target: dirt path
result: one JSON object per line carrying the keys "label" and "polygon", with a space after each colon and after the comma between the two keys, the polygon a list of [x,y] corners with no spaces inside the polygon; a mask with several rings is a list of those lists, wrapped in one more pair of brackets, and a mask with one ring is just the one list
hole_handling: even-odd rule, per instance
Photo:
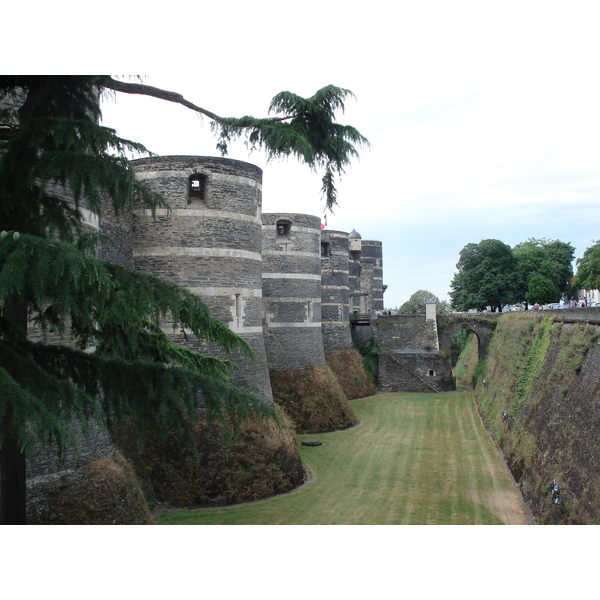
{"label": "dirt path", "polygon": [[491,472],[495,473],[495,477],[499,477],[496,469],[492,469],[492,464],[498,464],[498,460],[503,467],[505,477],[509,479],[512,484],[511,490],[502,489],[498,489],[496,494],[492,495],[488,501],[494,512],[507,524],[535,524],[534,518],[523,499],[517,484],[504,460],[502,452],[487,430],[479,409],[476,403],[474,395],[472,395],[473,401],[480,427],[493,447],[496,458],[489,456],[489,460],[490,464],[489,468]]}

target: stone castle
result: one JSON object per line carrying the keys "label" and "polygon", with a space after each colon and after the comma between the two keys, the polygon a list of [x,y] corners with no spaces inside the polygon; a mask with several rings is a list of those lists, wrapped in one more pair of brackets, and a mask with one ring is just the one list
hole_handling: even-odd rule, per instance
{"label": "stone castle", "polygon": [[[240,354],[226,355],[218,347],[173,333],[170,323],[164,323],[164,330],[179,344],[234,361],[240,369],[232,375],[232,383],[259,395],[265,402],[274,403],[273,386],[283,378],[295,382],[319,370],[327,370],[332,381],[326,381],[322,394],[336,400],[300,428],[326,430],[352,426],[357,422],[346,400],[351,397],[327,367],[326,356],[339,355],[338,362],[346,362],[347,352],[354,352],[349,314],[368,314],[383,308],[382,259],[381,241],[362,241],[358,233],[322,230],[320,218],[306,214],[262,214],[262,171],[254,165],[230,159],[190,156],[172,156],[133,160],[136,177],[164,196],[170,208],[151,212],[136,204],[131,215],[115,217],[108,201],[100,216],[83,209],[87,231],[105,233],[114,243],[101,246],[99,258],[131,267],[183,286],[200,296],[214,315],[248,342],[256,355],[253,361]],[[69,481],[76,476],[77,468],[115,454],[110,434],[94,426],[90,436],[83,436],[77,423],[70,424],[79,441],[78,449],[68,450],[61,461],[53,447],[38,455],[28,470],[29,512],[39,515],[48,510],[47,488],[66,477]],[[296,423],[303,420],[302,396],[289,400],[285,390],[278,389],[277,401],[291,409]],[[300,408],[288,407],[287,402],[300,404]],[[30,334],[33,339],[39,336],[33,329]],[[57,189],[67,199],[66,191]]]}
{"label": "stone castle", "polygon": [[[155,216],[141,207],[135,207],[130,221],[115,220],[108,214],[100,216],[99,228],[118,242],[116,247],[103,249],[102,258],[128,266],[184,286],[201,297],[215,316],[249,342],[256,356],[254,363],[237,355],[233,357],[240,368],[233,381],[270,402],[274,401],[268,372],[304,369],[325,364],[325,353],[352,349],[350,314],[371,314],[383,308],[382,243],[377,241],[363,241],[358,233],[321,230],[321,218],[303,214],[262,213],[262,170],[252,164],[230,159],[192,156],[166,156],[132,161],[136,176],[165,198],[171,209],[158,211]],[[205,351],[220,355],[216,348],[204,347]]]}

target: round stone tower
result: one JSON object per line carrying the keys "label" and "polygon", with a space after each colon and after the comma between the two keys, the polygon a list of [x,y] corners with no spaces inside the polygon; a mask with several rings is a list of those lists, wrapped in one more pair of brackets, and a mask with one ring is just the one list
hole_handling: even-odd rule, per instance
{"label": "round stone tower", "polygon": [[280,214],[268,213],[262,215],[264,337],[269,371],[284,371],[302,369],[325,364],[323,341],[321,330],[321,240],[320,221],[318,217],[300,214]]}
{"label": "round stone tower", "polygon": [[322,333],[325,352],[334,352],[352,348],[352,341],[349,322],[349,234],[344,232],[327,230],[322,230],[321,235],[321,266],[322,300],[321,306],[322,314]]}
{"label": "round stone tower", "polygon": [[[212,315],[226,324],[249,343],[256,355],[255,363],[237,354],[229,356],[241,369],[232,378],[233,383],[257,394],[269,402],[273,401],[267,366],[262,328],[262,261],[261,232],[262,170],[253,165],[230,159],[190,156],[167,156],[133,161],[136,177],[164,196],[171,210],[158,210],[154,220],[149,210],[138,207],[134,210],[133,261],[135,268],[186,287],[201,297],[211,310]],[[219,349],[203,344],[200,350],[222,358],[226,357]],[[183,339],[175,338],[178,343],[189,346]]]}

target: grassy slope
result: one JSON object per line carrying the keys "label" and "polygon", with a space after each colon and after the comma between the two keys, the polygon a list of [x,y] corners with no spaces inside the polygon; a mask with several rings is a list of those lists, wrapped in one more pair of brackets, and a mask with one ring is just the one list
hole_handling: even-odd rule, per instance
{"label": "grassy slope", "polygon": [[[485,389],[478,380],[475,390],[486,423],[502,448],[515,477],[521,485],[523,495],[538,522],[544,524],[583,524],[598,523],[600,511],[600,445],[598,441],[600,433],[600,381],[598,374],[600,365],[599,328],[591,325],[554,323],[544,314],[511,313],[500,318],[480,375],[490,383]],[[568,501],[558,507],[551,503],[548,491],[550,482],[554,477],[569,493]],[[514,416],[510,429],[502,420],[502,410]]]}
{"label": "grassy slope", "polygon": [[470,393],[465,391],[442,394],[383,394],[351,402],[352,407],[362,424],[352,429],[324,434],[298,437],[322,440],[323,445],[318,447],[301,447],[301,456],[313,475],[311,482],[294,493],[253,504],[228,508],[167,513],[156,520],[162,524],[492,524],[525,522],[516,492],[478,416]]}

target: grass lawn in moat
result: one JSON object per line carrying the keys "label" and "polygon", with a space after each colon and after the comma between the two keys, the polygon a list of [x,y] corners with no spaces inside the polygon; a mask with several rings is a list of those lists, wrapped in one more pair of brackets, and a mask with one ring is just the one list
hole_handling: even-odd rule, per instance
{"label": "grass lawn in moat", "polygon": [[237,524],[351,525],[366,524],[388,525],[397,524],[526,524],[526,518],[520,504],[518,493],[480,420],[470,391],[459,391],[438,394],[384,393],[350,402],[361,424],[351,429],[330,433],[298,436],[298,444],[304,439],[319,439],[323,445],[314,447],[300,446],[302,459],[311,472],[311,481],[292,493],[246,505],[165,513],[157,518],[158,524]]}

